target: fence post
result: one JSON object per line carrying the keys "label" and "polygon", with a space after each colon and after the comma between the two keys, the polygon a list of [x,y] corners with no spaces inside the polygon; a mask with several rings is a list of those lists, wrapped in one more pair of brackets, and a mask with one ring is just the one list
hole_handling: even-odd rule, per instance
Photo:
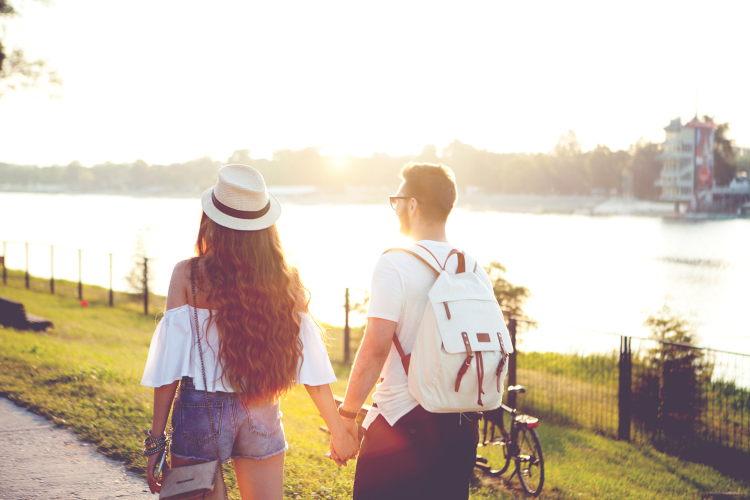
{"label": "fence post", "polygon": [[3,257],[2,261],[3,267],[2,271],[3,285],[7,285],[7,271],[6,267],[5,260],[7,253],[7,242],[3,241]]}
{"label": "fence post", "polygon": [[[516,346],[517,320],[509,315],[508,328],[513,348],[513,352],[510,354],[508,362],[508,386],[512,386],[517,384],[516,372],[517,370],[517,353]],[[508,395],[508,403],[511,408],[516,408],[516,394],[512,393]]]}
{"label": "fence post", "polygon": [[148,258],[144,258],[144,273],[143,278],[144,288],[143,286],[144,294],[144,314],[148,316]]}
{"label": "fence post", "polygon": [[109,300],[109,306],[113,308],[113,257],[112,253],[109,254],[110,266],[110,279]]}
{"label": "fence post", "polygon": [[621,336],[619,370],[619,393],[618,398],[619,414],[618,439],[623,440],[630,441],[631,415],[632,391],[632,364],[631,337]]}
{"label": "fence post", "polygon": [[25,275],[25,285],[26,289],[30,289],[29,276],[29,246],[28,242],[26,242],[25,247],[25,256],[26,260]]}
{"label": "fence post", "polygon": [[80,248],[78,251],[79,270],[79,274],[78,291],[79,300],[83,300],[82,289],[82,251]]}
{"label": "fence post", "polygon": [[54,249],[53,245],[50,245],[50,256],[51,260],[50,277],[50,293],[53,294],[55,293],[54,288]]}
{"label": "fence post", "polygon": [[344,363],[350,363],[350,338],[349,315],[350,308],[349,301],[349,288],[345,288],[345,315],[344,338]]}

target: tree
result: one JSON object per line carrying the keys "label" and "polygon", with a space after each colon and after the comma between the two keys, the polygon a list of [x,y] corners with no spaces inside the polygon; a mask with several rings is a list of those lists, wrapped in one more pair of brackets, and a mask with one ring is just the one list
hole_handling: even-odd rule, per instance
{"label": "tree", "polygon": [[587,194],[590,190],[590,176],[587,175],[586,166],[581,143],[578,140],[574,131],[570,130],[560,136],[557,144],[552,152],[552,163],[554,171],[553,176],[554,188],[557,193],[564,194]]}
{"label": "tree", "polygon": [[658,199],[661,190],[654,185],[656,181],[661,175],[662,162],[658,159],[661,152],[661,145],[659,144],[648,142],[641,138],[635,144],[630,146],[630,153],[632,157],[632,162],[630,168],[633,175],[633,193],[636,198],[647,199]]}
{"label": "tree", "polygon": [[669,437],[680,438],[693,435],[705,405],[702,395],[702,387],[710,381],[713,367],[706,357],[705,351],[693,348],[696,344],[696,329],[690,322],[675,314],[665,305],[660,311],[646,319],[645,323],[651,330],[651,338],[656,341],[656,346],[648,350],[642,361],[642,369],[636,371],[636,392],[634,396],[634,412],[637,419],[644,423],[649,432],[660,432]]}
{"label": "tree", "polygon": [[587,171],[591,178],[592,187],[596,188],[605,189],[608,194],[611,189],[621,190],[622,177],[621,152],[614,153],[606,146],[597,145],[595,149],[591,151],[587,154]]}
{"label": "tree", "polygon": [[[727,138],[727,134],[730,128],[728,122],[717,124],[714,133],[714,178],[718,186],[727,186],[734,178],[738,172],[738,167],[735,160],[735,154],[733,150],[733,146],[734,140]],[[704,114],[704,121],[714,121],[713,117]]]}
{"label": "tree", "polygon": [[418,156],[418,161],[422,163],[429,163],[436,164],[441,162],[438,156],[437,146],[433,145],[427,145],[423,147],[421,154]]}
{"label": "tree", "polygon": [[[0,98],[6,93],[10,91],[37,86],[45,81],[51,85],[60,85],[61,81],[56,72],[48,69],[46,61],[41,59],[29,60],[23,49],[16,47],[9,51],[0,38]],[[0,0],[0,20],[9,19],[18,15],[18,13],[8,0]]]}
{"label": "tree", "polygon": [[153,284],[155,275],[152,268],[148,270],[148,275],[144,277],[144,261],[148,256],[148,252],[152,245],[151,236],[152,238],[152,232],[150,227],[145,227],[138,230],[136,238],[136,243],[135,252],[132,257],[133,266],[126,278],[130,291],[142,298],[148,285],[148,290],[153,290]]}
{"label": "tree", "polygon": [[531,293],[528,288],[511,284],[505,277],[506,269],[500,262],[494,260],[484,267],[492,283],[495,297],[503,311],[509,311],[514,316],[524,316],[523,308]]}

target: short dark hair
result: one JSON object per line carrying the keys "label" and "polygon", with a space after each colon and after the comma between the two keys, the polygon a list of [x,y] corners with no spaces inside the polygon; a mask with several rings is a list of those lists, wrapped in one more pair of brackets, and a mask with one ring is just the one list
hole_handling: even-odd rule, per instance
{"label": "short dark hair", "polygon": [[400,173],[400,177],[405,181],[404,188],[405,195],[416,198],[420,201],[420,213],[425,222],[438,223],[445,223],[457,200],[457,194],[455,178],[451,169],[441,164],[417,163],[412,162],[404,166]]}

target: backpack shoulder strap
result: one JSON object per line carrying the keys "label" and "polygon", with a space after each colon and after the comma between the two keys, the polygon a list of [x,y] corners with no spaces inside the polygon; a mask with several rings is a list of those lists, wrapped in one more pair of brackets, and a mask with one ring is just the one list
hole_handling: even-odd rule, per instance
{"label": "backpack shoulder strap", "polygon": [[[418,245],[411,247],[411,249],[401,248],[392,248],[387,250],[382,254],[388,253],[394,251],[401,251],[409,254],[415,257],[421,261],[426,265],[434,272],[438,275],[440,275],[442,269],[439,264],[439,263],[436,258],[435,260],[438,264],[437,268],[429,262],[427,257],[422,249],[425,248]],[[433,255],[428,251],[427,249],[428,255]]]}
{"label": "backpack shoulder strap", "polygon": [[[394,251],[401,251],[411,255],[421,261],[427,266],[438,276],[441,274],[442,267],[440,266],[439,262],[429,250],[419,245],[414,245],[411,249],[401,248],[392,248],[385,251],[384,254]],[[408,375],[411,354],[406,355],[396,333],[394,333],[392,340],[400,357],[402,364],[407,375]],[[429,255],[436,260],[438,267],[433,266],[429,261]]]}

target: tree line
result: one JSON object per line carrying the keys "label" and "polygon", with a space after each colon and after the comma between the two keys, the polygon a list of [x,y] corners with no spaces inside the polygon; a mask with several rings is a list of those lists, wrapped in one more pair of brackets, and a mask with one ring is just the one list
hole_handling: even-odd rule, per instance
{"label": "tree line", "polygon": [[[323,155],[315,148],[277,150],[270,159],[253,158],[249,150],[237,150],[225,162],[204,158],[167,165],[150,165],[141,160],[118,164],[109,162],[86,168],[77,161],[65,166],[36,167],[0,164],[0,189],[45,187],[78,192],[199,191],[213,185],[217,170],[226,163],[243,163],[257,168],[263,175],[268,185],[312,185],[335,192],[344,190],[346,186],[393,186],[397,181],[398,172],[404,164],[413,161],[445,164],[454,170],[461,190],[468,186],[476,186],[486,193],[587,195],[593,193],[623,193],[624,185],[638,199],[658,199],[660,192],[654,184],[660,174],[662,163],[659,157],[661,145],[640,140],[626,150],[613,151],[600,145],[587,152],[583,150],[572,130],[562,135],[554,149],[546,154],[499,153],[478,149],[457,139],[439,151],[435,145],[426,145],[419,155],[392,156],[378,152],[369,157]],[[725,127],[720,134],[717,129],[717,180],[719,184],[728,184],[737,172],[737,166],[730,154],[732,149],[723,145]]]}

